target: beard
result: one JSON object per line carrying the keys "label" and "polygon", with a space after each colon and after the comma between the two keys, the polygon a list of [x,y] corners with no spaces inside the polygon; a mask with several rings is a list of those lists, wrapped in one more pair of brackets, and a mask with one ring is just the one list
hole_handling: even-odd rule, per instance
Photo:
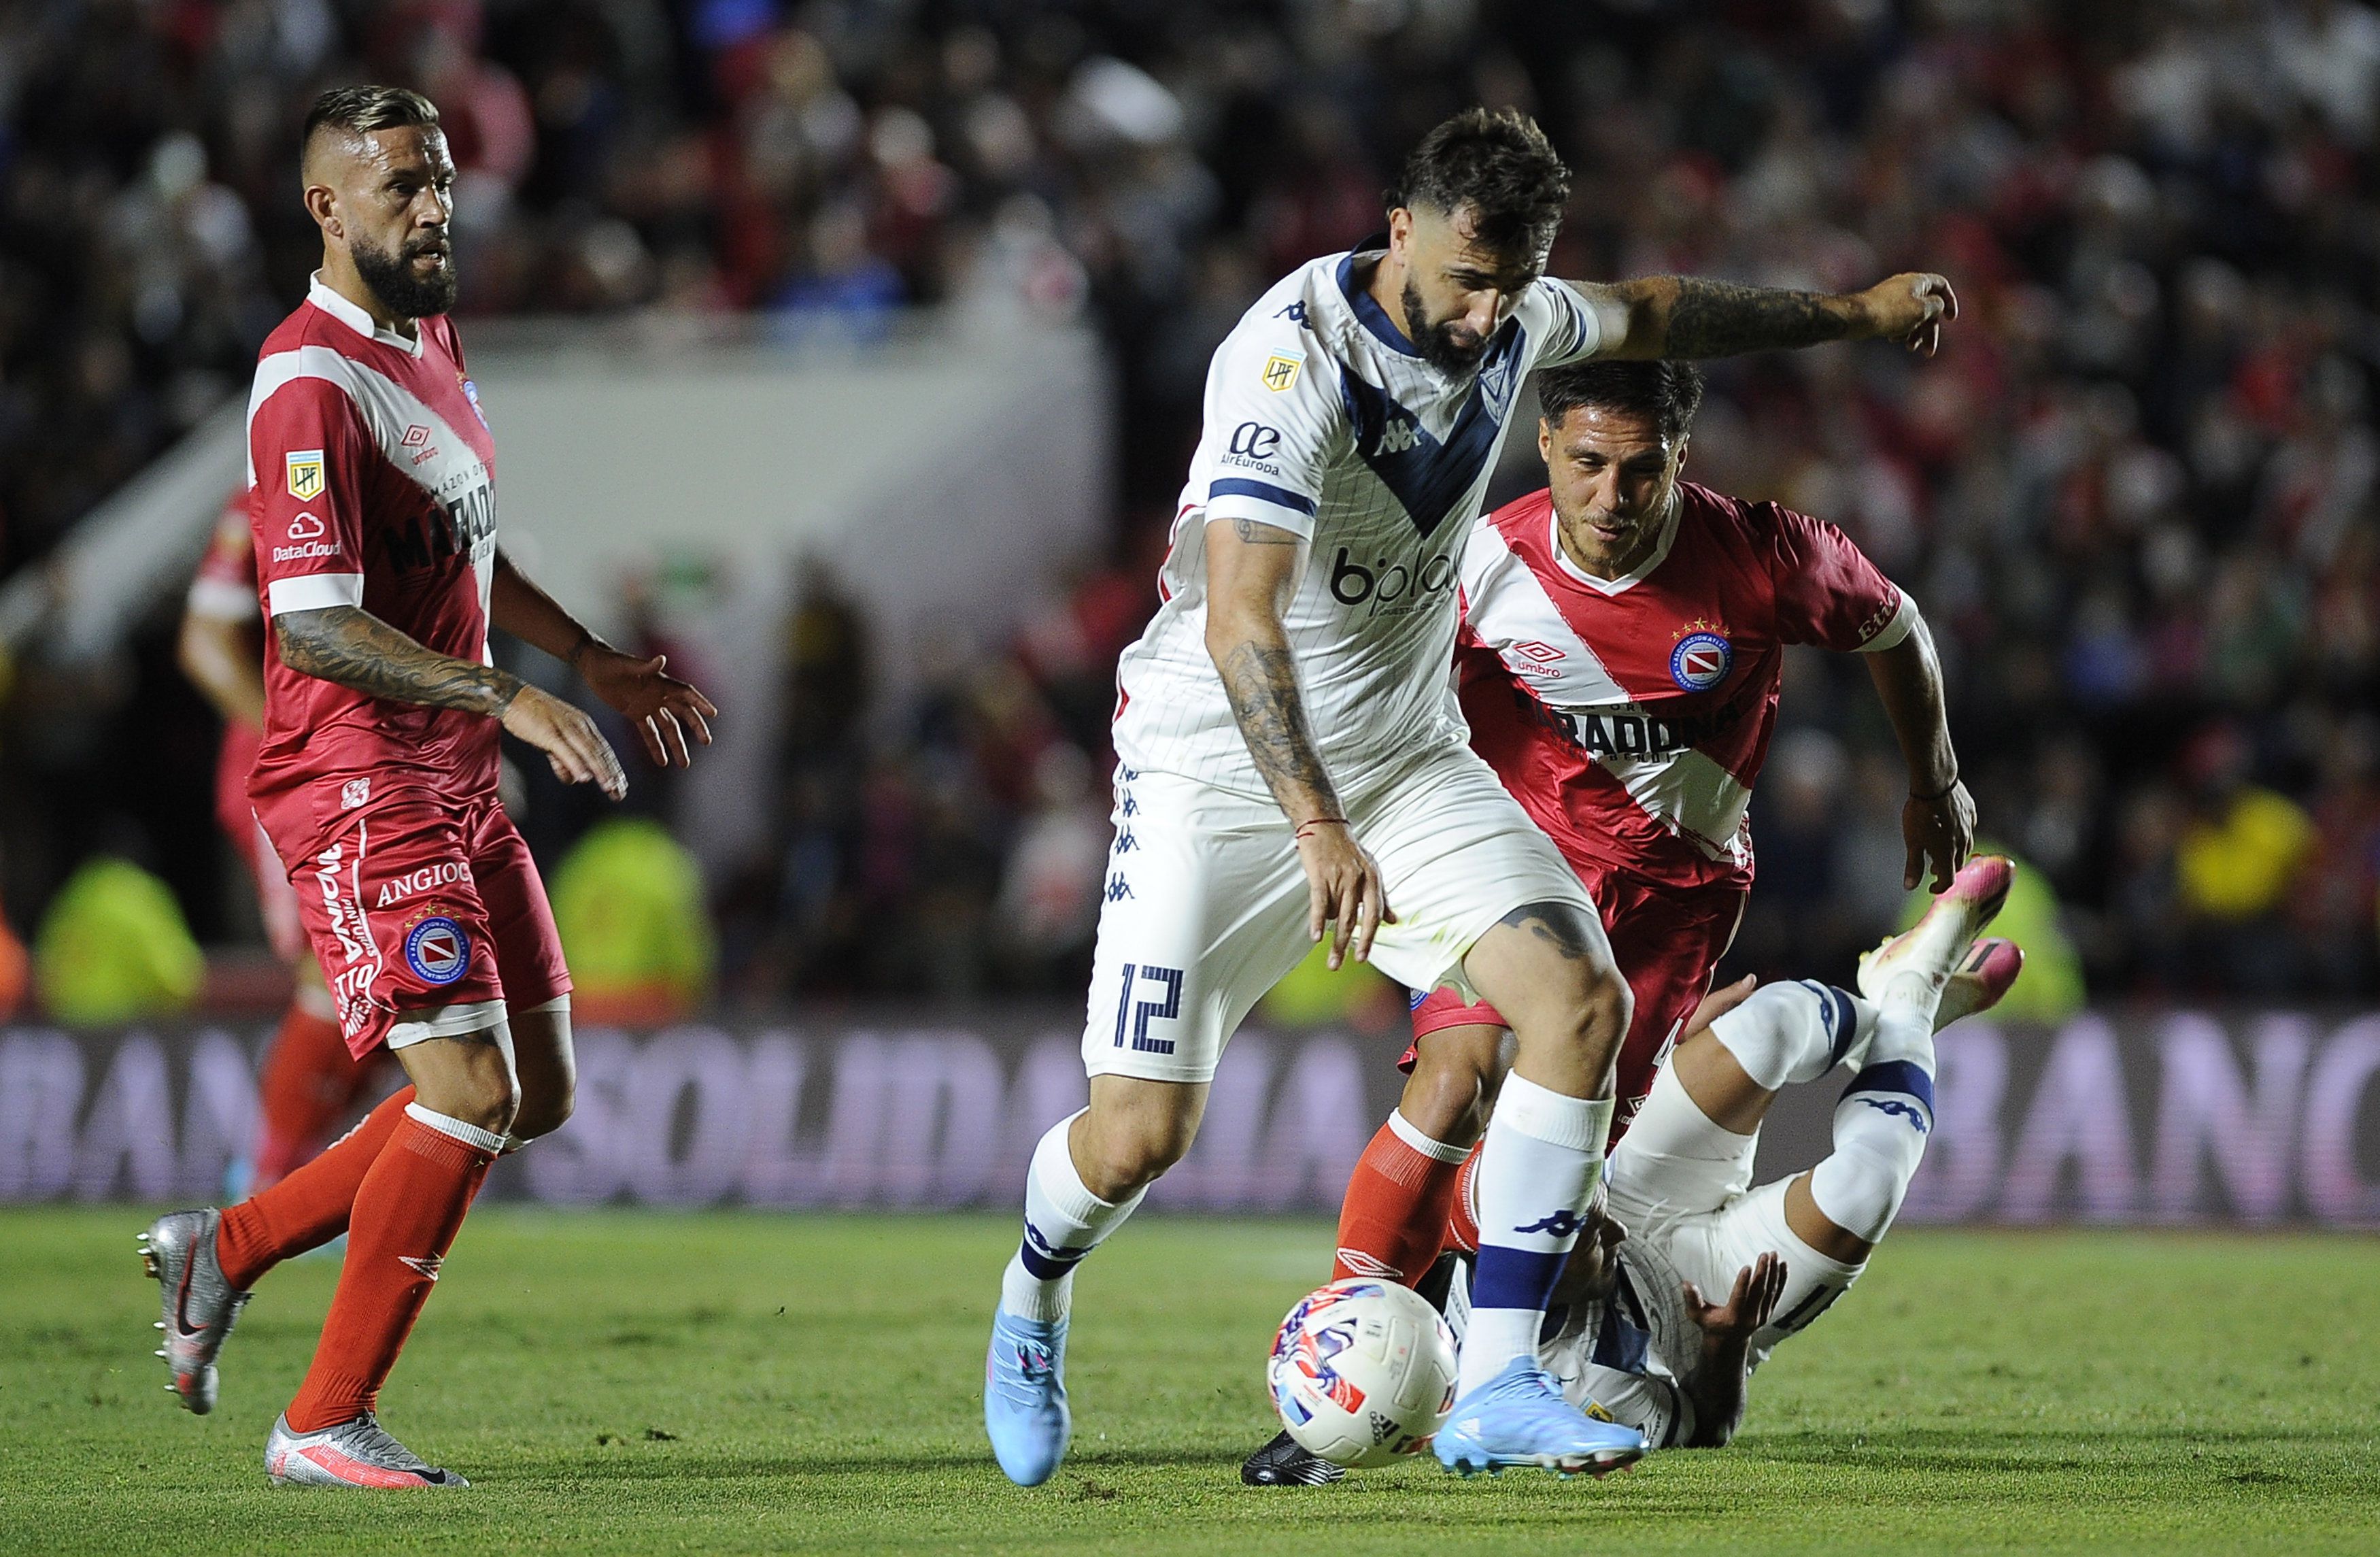
{"label": "beard", "polygon": [[1485,337],[1469,340],[1468,345],[1455,335],[1460,322],[1451,320],[1423,325],[1427,310],[1415,283],[1409,277],[1401,298],[1408,324],[1416,330],[1415,345],[1427,363],[1450,377],[1463,378],[1475,371],[1484,357],[1488,342]]}
{"label": "beard", "polygon": [[358,275],[391,313],[400,318],[416,319],[450,312],[456,299],[459,281],[450,255],[444,269],[427,280],[418,277],[413,268],[414,259],[443,245],[446,240],[423,237],[410,240],[394,253],[356,245],[349,250]]}

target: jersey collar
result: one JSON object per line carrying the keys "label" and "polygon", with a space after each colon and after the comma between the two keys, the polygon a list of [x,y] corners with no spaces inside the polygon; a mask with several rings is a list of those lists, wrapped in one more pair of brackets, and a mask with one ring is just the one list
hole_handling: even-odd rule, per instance
{"label": "jersey collar", "polygon": [[1419,357],[1420,353],[1369,292],[1367,281],[1360,285],[1355,278],[1358,260],[1369,261],[1366,271],[1374,270],[1389,246],[1389,236],[1383,232],[1368,238],[1342,259],[1337,269],[1337,281],[1354,314],[1368,332],[1390,348],[1406,357]]}
{"label": "jersey collar", "polygon": [[378,325],[370,314],[327,286],[319,270],[311,275],[308,299],[313,306],[367,339],[402,350],[417,359],[424,353],[424,340],[418,322],[415,335],[410,339],[392,330]]}
{"label": "jersey collar", "polygon": [[1616,596],[1642,581],[1658,568],[1669,554],[1679,529],[1683,508],[1682,495],[1673,487],[1670,506],[1656,546],[1638,566],[1619,578],[1604,579],[1585,572],[1569,558],[1560,536],[1559,519],[1548,502],[1548,547],[1554,561],[1568,578],[1606,596]]}

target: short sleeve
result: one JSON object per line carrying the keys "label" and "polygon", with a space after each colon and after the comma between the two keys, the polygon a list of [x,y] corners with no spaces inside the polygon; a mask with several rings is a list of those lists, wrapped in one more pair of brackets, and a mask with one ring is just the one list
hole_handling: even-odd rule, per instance
{"label": "short sleeve", "polygon": [[220,515],[188,594],[186,607],[189,614],[205,620],[233,622],[254,621],[258,608],[257,581],[248,494],[242,493]]}
{"label": "short sleeve", "polygon": [[376,458],[352,401],[339,383],[322,377],[297,376],[276,388],[256,407],[250,419],[249,438],[254,485],[249,493],[254,556],[271,615],[361,603],[363,595],[363,489],[367,459]]}
{"label": "short sleeve", "polygon": [[1346,437],[1346,414],[1329,365],[1314,338],[1283,316],[1243,322],[1218,350],[1209,368],[1201,447],[1193,468],[1205,489],[1185,493],[1185,502],[1203,502],[1208,521],[1229,518],[1258,521],[1310,540],[1331,453]]}
{"label": "short sleeve", "polygon": [[1754,513],[1755,525],[1769,530],[1767,560],[1775,593],[1776,631],[1783,643],[1812,645],[1840,651],[1875,651],[1897,646],[1906,637],[1917,614],[1913,604],[1837,526],[1772,505],[1763,505]]}
{"label": "short sleeve", "polygon": [[1574,286],[1558,279],[1541,278],[1534,284],[1523,307],[1544,316],[1532,326],[1540,331],[1542,345],[1535,355],[1533,366],[1539,368],[1557,367],[1593,356],[1602,347],[1602,323],[1593,306]]}

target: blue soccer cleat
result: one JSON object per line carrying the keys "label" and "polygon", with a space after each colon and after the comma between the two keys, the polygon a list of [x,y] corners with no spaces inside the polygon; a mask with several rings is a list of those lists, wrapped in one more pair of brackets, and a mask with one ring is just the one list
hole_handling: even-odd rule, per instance
{"label": "blue soccer cleat", "polygon": [[1067,1323],[1062,1320],[1052,1322],[1032,1320],[996,1311],[986,1367],[985,1419],[987,1432],[1001,1468],[1016,1485],[1036,1487],[1052,1477],[1066,1452],[1071,1433],[1071,1420],[1062,1376]]}
{"label": "blue soccer cleat", "polygon": [[1467,1476],[1484,1471],[1494,1474],[1510,1466],[1536,1466],[1566,1478],[1583,1473],[1597,1478],[1636,1463],[1647,1450],[1644,1436],[1633,1429],[1592,1418],[1567,1402],[1554,1381],[1530,1357],[1516,1357],[1489,1381],[1458,1401],[1433,1441],[1436,1454],[1444,1468]]}

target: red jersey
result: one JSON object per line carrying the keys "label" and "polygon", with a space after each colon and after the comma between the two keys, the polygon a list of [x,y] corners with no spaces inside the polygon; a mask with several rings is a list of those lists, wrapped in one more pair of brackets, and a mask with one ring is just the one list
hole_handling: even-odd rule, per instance
{"label": "red jersey", "polygon": [[[261,629],[258,579],[247,492],[235,495],[220,517],[186,599],[186,613],[199,618]],[[225,723],[219,755],[215,789],[218,822],[243,851],[251,851],[257,829],[248,796],[248,783],[261,743],[261,733],[241,720]]]}
{"label": "red jersey", "polygon": [[1748,503],[1683,481],[1654,553],[1628,577],[1602,581],[1581,571],[1561,550],[1548,491],[1536,492],[1476,521],[1464,552],[1456,671],[1473,747],[1567,856],[1664,885],[1749,884],[1754,866],[1746,808],[1776,721],[1785,645],[1872,651],[1896,645],[1907,635],[1915,609],[1837,528],[1769,503]]}
{"label": "red jersey", "polygon": [[[270,335],[261,351],[248,419],[253,553],[266,615],[354,604],[443,655],[487,663],[488,607],[494,556],[493,447],[451,322],[443,316],[419,320],[414,341],[384,329],[317,280],[305,302]],[[384,700],[289,669],[267,654],[265,734],[249,789],[259,804],[324,779],[344,780],[344,804],[360,804],[372,784],[431,786],[455,800],[496,790],[499,726],[483,715]]]}

